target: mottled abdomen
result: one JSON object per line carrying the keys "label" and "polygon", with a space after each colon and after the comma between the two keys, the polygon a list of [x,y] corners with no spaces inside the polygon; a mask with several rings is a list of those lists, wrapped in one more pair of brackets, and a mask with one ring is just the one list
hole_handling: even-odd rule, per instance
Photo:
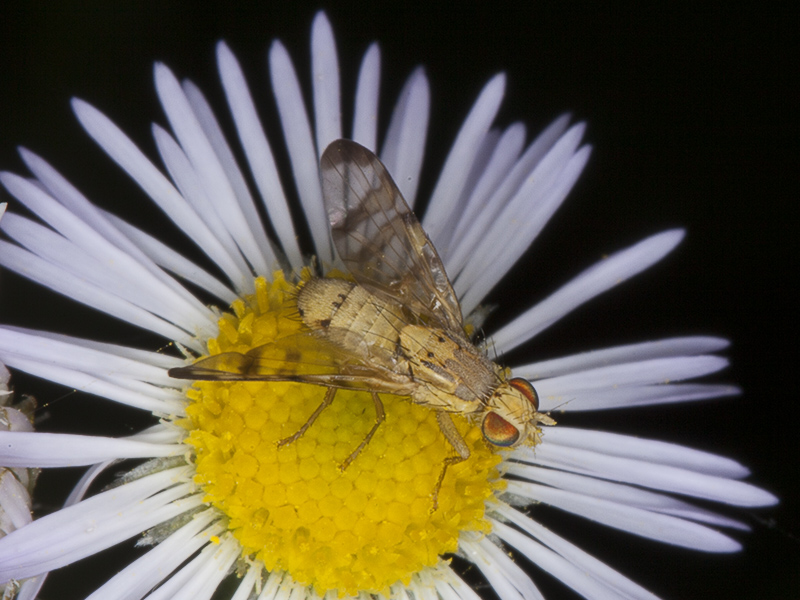
{"label": "mottled abdomen", "polygon": [[[312,279],[305,284],[298,293],[297,305],[303,323],[312,330],[334,343],[365,358],[392,356],[397,356],[399,333],[405,325],[400,308],[373,296],[367,290],[355,283],[341,279],[325,279]],[[391,368],[393,365],[381,365]]]}

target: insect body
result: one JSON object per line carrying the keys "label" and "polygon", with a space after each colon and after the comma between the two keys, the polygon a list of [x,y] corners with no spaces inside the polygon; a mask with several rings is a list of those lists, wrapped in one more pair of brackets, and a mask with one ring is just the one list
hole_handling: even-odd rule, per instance
{"label": "insect body", "polygon": [[333,400],[337,389],[346,388],[370,391],[376,410],[376,423],[341,467],[346,468],[369,442],[385,416],[379,392],[409,397],[414,402],[435,409],[439,426],[458,455],[446,459],[433,493],[434,509],[447,466],[466,460],[471,454],[449,415],[455,413],[480,418],[484,438],[494,445],[508,447],[538,441],[538,424],[552,425],[555,421],[538,411],[538,399],[532,384],[521,378],[507,379],[502,368],[488,359],[465,335],[461,310],[438,254],[378,157],[353,141],[337,140],[326,149],[321,160],[323,194],[335,247],[354,280],[323,278],[308,280],[298,292],[297,306],[305,331],[259,346],[244,354],[229,351],[168,372],[172,377],[199,380],[297,381],[329,387],[322,404],[296,434],[278,442],[282,445],[296,441]]}

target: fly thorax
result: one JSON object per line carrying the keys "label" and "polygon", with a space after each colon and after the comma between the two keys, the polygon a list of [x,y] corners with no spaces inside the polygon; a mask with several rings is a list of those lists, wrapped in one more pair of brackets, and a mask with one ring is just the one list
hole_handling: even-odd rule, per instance
{"label": "fly thorax", "polygon": [[[420,398],[414,398],[417,402],[437,405],[449,410],[470,413],[481,409],[481,401],[492,385],[492,373],[483,363],[483,357],[470,349],[469,343],[442,330],[418,325],[406,325],[399,334],[401,352],[408,362],[412,376],[416,382],[424,384],[425,389],[420,391]],[[422,397],[425,393],[435,397],[426,401]]]}

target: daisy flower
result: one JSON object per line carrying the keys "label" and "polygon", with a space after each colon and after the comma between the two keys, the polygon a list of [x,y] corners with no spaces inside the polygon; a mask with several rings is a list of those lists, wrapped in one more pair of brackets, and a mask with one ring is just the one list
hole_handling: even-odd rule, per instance
{"label": "daisy flower", "polygon": [[[246,165],[237,164],[232,144],[202,92],[161,64],[155,66],[156,88],[170,128],[152,125],[163,168],[157,166],[106,116],[85,101],[74,100],[73,109],[86,131],[196,246],[211,266],[202,267],[156,238],[95,205],[40,156],[20,151],[33,177],[2,173],[0,181],[39,221],[11,212],[0,223],[9,241],[0,241],[0,264],[70,298],[163,337],[181,352],[150,351],[7,325],[0,327],[0,360],[10,367],[153,415],[152,427],[124,438],[1,430],[0,464],[13,469],[87,466],[88,470],[61,509],[16,528],[0,540],[0,582],[26,582],[135,537],[147,550],[89,596],[95,599],[210,598],[224,581],[227,598],[311,598],[379,595],[389,598],[477,598],[449,561],[454,554],[478,569],[500,599],[543,597],[516,559],[522,556],[586,598],[654,598],[652,594],[537,521],[540,503],[645,538],[706,552],[737,552],[741,545],[719,529],[747,530],[745,524],[704,507],[711,503],[750,507],[776,503],[774,496],[743,481],[748,469],[729,459],[662,441],[570,427],[570,412],[683,402],[738,394],[734,386],[690,381],[725,368],[725,340],[708,336],[661,339],[512,366],[509,372],[534,382],[542,412],[553,411],[558,424],[531,435],[532,444],[504,450],[485,442],[480,425],[456,415],[454,426],[469,449],[470,458],[448,468],[432,511],[432,497],[443,462],[454,453],[430,409],[384,393],[385,419],[364,449],[343,471],[340,467],[376,421],[370,393],[340,390],[335,401],[292,443],[277,444],[303,427],[326,396],[324,387],[291,382],[181,381],[167,373],[205,355],[248,350],[299,331],[297,289],[314,274],[336,274],[337,261],[322,200],[319,157],[332,141],[349,137],[378,154],[408,203],[413,207],[423,162],[430,98],[424,70],[413,71],[395,103],[387,132],[378,135],[380,52],[371,45],[361,61],[353,108],[342,106],[337,53],[329,21],[321,12],[314,20],[311,39],[311,103],[304,98],[298,74],[285,47],[276,40],[269,50],[269,70],[292,174],[282,177],[272,156],[278,134],[265,131],[236,58],[223,42],[216,47],[220,77]],[[483,300],[530,245],[565,198],[589,157],[589,148],[581,143],[584,126],[559,117],[529,143],[524,125],[493,126],[505,89],[502,73],[487,82],[458,132],[421,221],[441,257],[471,330],[480,325]],[[660,261],[683,239],[682,230],[669,230],[618,251],[573,276],[566,284],[488,337],[487,350],[500,356],[525,343],[578,306]],[[137,462],[105,489],[93,485],[104,470],[121,460]],[[306,223],[296,222],[289,205],[299,201]],[[312,247],[304,248],[297,238],[307,225]],[[342,114],[351,115],[352,130],[343,129]]]}

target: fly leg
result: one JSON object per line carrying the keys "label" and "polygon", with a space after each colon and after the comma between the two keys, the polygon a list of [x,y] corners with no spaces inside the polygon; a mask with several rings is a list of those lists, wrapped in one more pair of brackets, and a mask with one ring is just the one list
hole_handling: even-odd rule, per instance
{"label": "fly leg", "polygon": [[385,414],[384,407],[376,392],[371,392],[372,399],[375,406],[376,414],[376,420],[373,426],[359,445],[341,465],[339,470],[344,471],[355,459],[371,440],[380,425],[385,419]]}
{"label": "fly leg", "polygon": [[277,446],[279,448],[294,442],[302,436],[313,424],[325,408],[327,408],[333,402],[337,389],[335,388],[328,388],[325,396],[322,402],[312,414],[301,428],[297,432],[290,436],[282,439],[278,441]]}
{"label": "fly leg", "polygon": [[445,459],[439,476],[432,494],[433,502],[431,513],[435,512],[438,507],[438,496],[448,467],[455,464],[462,462],[470,457],[470,450],[463,438],[456,428],[449,413],[442,411],[437,411],[436,415],[437,421],[442,432],[458,454],[458,456],[452,456]]}

